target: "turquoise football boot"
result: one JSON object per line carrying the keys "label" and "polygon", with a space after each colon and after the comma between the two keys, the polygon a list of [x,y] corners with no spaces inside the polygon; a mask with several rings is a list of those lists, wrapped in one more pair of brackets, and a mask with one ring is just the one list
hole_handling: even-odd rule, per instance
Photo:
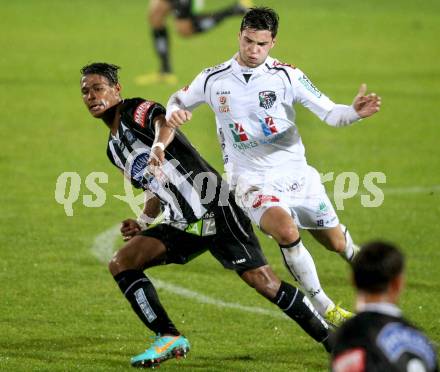
{"label": "turquoise football boot", "polygon": [[149,368],[153,368],[160,365],[164,361],[173,358],[179,359],[181,357],[185,358],[190,349],[189,341],[183,335],[175,336],[162,336],[158,335],[155,338],[151,346],[144,352],[131,358],[131,365],[134,367]]}

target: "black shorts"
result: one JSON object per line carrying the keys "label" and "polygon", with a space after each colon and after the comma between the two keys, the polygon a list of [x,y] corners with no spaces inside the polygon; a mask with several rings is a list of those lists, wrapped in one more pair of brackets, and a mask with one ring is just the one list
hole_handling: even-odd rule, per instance
{"label": "black shorts", "polygon": [[225,268],[234,270],[241,275],[245,271],[266,265],[267,263],[250,221],[239,208],[232,202],[228,206],[220,207],[216,207],[213,212],[215,221],[215,234],[206,236],[197,235],[193,233],[181,230],[167,224],[160,224],[150,229],[139,232],[140,235],[153,237],[161,241],[166,246],[167,252],[167,257],[164,264],[174,263],[177,264],[184,264],[208,250]]}
{"label": "black shorts", "polygon": [[168,0],[174,12],[175,17],[178,19],[182,19],[191,18],[193,15],[193,0]]}

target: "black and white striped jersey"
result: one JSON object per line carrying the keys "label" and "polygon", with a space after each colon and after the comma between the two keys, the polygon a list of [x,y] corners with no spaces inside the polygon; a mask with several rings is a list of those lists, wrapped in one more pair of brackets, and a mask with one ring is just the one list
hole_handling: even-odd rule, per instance
{"label": "black and white striped jersey", "polygon": [[221,177],[200,155],[181,132],[177,130],[173,142],[169,144],[165,152],[165,160],[160,170],[161,174],[154,176],[147,171],[147,163],[155,135],[154,120],[157,116],[165,114],[165,108],[158,103],[138,98],[124,100],[120,111],[121,115],[120,124],[116,135],[109,134],[107,154],[112,163],[122,170],[134,187],[152,191],[168,208],[170,220],[191,223],[197,221],[207,212],[212,210],[214,206],[227,204],[229,191],[227,184]]}

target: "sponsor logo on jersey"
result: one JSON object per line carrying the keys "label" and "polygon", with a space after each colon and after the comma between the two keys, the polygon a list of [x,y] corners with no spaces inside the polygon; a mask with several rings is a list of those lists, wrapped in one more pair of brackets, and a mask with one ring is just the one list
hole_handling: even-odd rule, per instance
{"label": "sponsor logo on jersey", "polygon": [[280,200],[276,196],[270,195],[258,195],[255,199],[252,205],[253,208],[258,208],[262,206],[264,204],[271,202],[279,202]]}
{"label": "sponsor logo on jersey", "polygon": [[206,68],[204,71],[205,74],[210,73],[218,70],[222,68],[225,64],[223,63],[218,65],[217,65],[213,67]]}
{"label": "sponsor logo on jersey", "polygon": [[149,108],[155,102],[150,101],[146,101],[137,106],[137,107],[134,112],[133,118],[136,123],[143,127],[145,126],[145,118]]}
{"label": "sponsor logo on jersey", "polygon": [[241,142],[248,141],[248,137],[241,124],[237,123],[233,123],[229,124],[229,127],[233,136],[235,142]]}
{"label": "sponsor logo on jersey", "polygon": [[276,100],[276,95],[274,91],[262,91],[260,92],[259,93],[259,97],[260,107],[267,109],[271,108]]}
{"label": "sponsor logo on jersey", "polygon": [[217,90],[216,95],[229,95],[232,93],[228,90],[223,90],[225,91],[221,90],[223,91],[218,91]]}
{"label": "sponsor logo on jersey", "polygon": [[219,108],[219,112],[224,113],[231,111],[229,105],[226,105],[227,99],[228,98],[224,95],[222,95],[219,97],[219,101],[220,105]]}
{"label": "sponsor logo on jersey", "polygon": [[274,66],[272,67],[290,67],[294,69],[296,67],[290,64],[279,61],[277,61],[275,60],[272,65]]}
{"label": "sponsor logo on jersey", "polygon": [[386,325],[379,333],[376,340],[377,345],[390,361],[397,361],[404,352],[411,353],[419,356],[426,361],[430,369],[434,370],[435,362],[435,354],[425,336],[417,330],[397,322],[393,322]]}
{"label": "sponsor logo on jersey", "polygon": [[157,192],[160,186],[158,180],[154,176],[150,174],[145,172],[147,167],[147,163],[149,155],[149,151],[142,151],[142,152],[135,154],[130,163],[129,174],[131,178],[141,184],[144,188],[148,188],[153,192]]}
{"label": "sponsor logo on jersey", "polygon": [[305,74],[298,79],[301,84],[314,95],[318,98],[319,98],[323,95],[322,94],[313,84],[307,77]]}
{"label": "sponsor logo on jersey", "polygon": [[365,371],[366,363],[366,353],[364,349],[360,348],[353,348],[341,354],[336,357],[332,364],[332,371],[336,372]]}
{"label": "sponsor logo on jersey", "polygon": [[259,120],[260,124],[264,134],[266,137],[276,133],[278,133],[275,123],[272,117],[266,117],[263,121],[260,117]]}

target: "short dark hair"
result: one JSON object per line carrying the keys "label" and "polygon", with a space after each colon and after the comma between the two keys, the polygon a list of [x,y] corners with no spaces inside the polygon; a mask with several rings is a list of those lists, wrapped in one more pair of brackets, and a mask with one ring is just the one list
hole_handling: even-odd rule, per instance
{"label": "short dark hair", "polygon": [[101,75],[107,78],[111,86],[118,84],[118,71],[120,67],[116,65],[107,63],[96,62],[87,65],[83,67],[80,71],[82,75],[95,74]]}
{"label": "short dark hair", "polygon": [[279,17],[277,13],[272,9],[267,7],[254,7],[249,10],[245,15],[242,20],[240,28],[240,31],[243,31],[244,29],[267,30],[271,32],[273,39],[277,34],[279,21]]}
{"label": "short dark hair", "polygon": [[400,250],[392,244],[380,241],[373,241],[362,246],[360,252],[354,259],[352,265],[354,282],[357,289],[369,293],[381,293],[385,291],[392,280],[402,273],[404,268],[404,257]]}

